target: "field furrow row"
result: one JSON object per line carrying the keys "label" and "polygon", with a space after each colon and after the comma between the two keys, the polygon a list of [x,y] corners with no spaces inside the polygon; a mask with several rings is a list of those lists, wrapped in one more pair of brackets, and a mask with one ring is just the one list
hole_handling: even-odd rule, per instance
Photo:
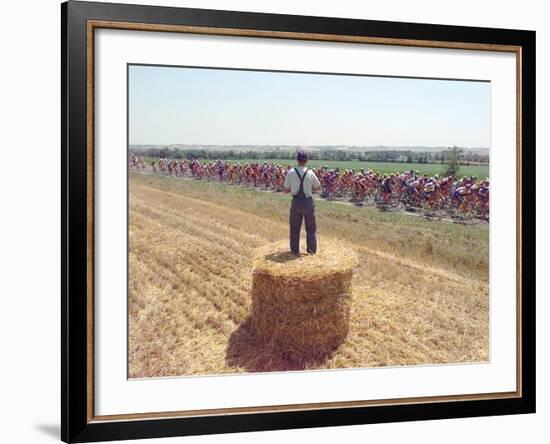
{"label": "field furrow row", "polygon": [[224,314],[235,323],[240,322],[246,313],[247,292],[229,284],[225,279],[213,275],[211,279],[205,280],[205,274],[199,270],[190,262],[182,261],[179,250],[170,246],[171,250],[156,246],[148,248],[149,254],[139,256],[143,261],[155,269],[159,277],[163,277],[167,283],[171,283],[174,289],[182,292],[182,297],[186,297],[185,294],[188,289],[194,289],[206,299],[210,301],[216,310],[220,310],[222,305],[227,304],[228,312]]}
{"label": "field furrow row", "polygon": [[[171,232],[180,228],[171,229],[168,227],[162,234],[149,236],[143,235],[143,242],[139,245],[131,245],[136,253],[145,254],[150,251],[163,255],[169,256],[173,267],[177,267],[183,270],[190,269],[202,275],[206,280],[210,279],[222,285],[237,289],[242,293],[247,293],[249,289],[249,282],[238,276],[240,270],[250,267],[250,258],[236,252],[232,249],[224,248],[217,248],[211,243],[206,242],[197,237],[190,235],[186,232]],[[141,215],[135,218],[142,218],[147,216]],[[170,242],[165,241],[170,238]]]}
{"label": "field furrow row", "polygon": [[256,246],[261,245],[266,242],[266,238],[260,236],[256,233],[249,233],[236,226],[230,224],[223,218],[224,212],[220,210],[217,215],[212,215],[207,217],[195,208],[191,207],[177,208],[170,202],[154,200],[155,201],[149,201],[144,198],[135,197],[132,204],[136,204],[141,208],[147,208],[158,211],[172,218],[173,222],[191,223],[202,229],[206,228],[211,232],[231,238],[237,238],[242,239],[243,243]]}
{"label": "field furrow row", "polygon": [[[234,227],[239,227],[246,232],[256,232],[273,241],[277,240],[281,236],[287,235],[287,228],[279,222],[258,215],[261,211],[256,214],[229,206],[220,205],[218,202],[211,202],[191,197],[187,195],[165,191],[143,185],[142,190],[151,192],[157,199],[161,195],[167,198],[172,198],[178,201],[185,201],[193,205],[199,213],[204,215],[205,221],[207,221],[211,215],[222,215],[224,221],[229,224],[233,224]],[[272,239],[273,233],[277,233],[277,237]]]}

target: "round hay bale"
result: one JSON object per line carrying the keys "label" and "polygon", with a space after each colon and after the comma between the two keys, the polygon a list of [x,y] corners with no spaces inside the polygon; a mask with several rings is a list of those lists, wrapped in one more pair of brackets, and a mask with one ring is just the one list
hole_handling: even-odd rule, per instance
{"label": "round hay bale", "polygon": [[288,359],[302,361],[324,357],[341,344],[348,333],[350,310],[352,299],[352,281],[353,271],[357,264],[357,257],[350,248],[334,241],[324,241],[317,255],[304,254],[297,256],[290,253],[286,244],[278,243],[258,250],[254,263],[252,294],[251,325],[254,333],[264,341],[274,347]]}

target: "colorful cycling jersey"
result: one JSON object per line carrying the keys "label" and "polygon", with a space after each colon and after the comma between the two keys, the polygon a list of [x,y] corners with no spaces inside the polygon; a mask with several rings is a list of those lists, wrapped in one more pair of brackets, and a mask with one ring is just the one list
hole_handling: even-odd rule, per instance
{"label": "colorful cycling jersey", "polygon": [[391,182],[389,178],[385,178],[382,182],[382,187],[383,191],[387,193],[391,193]]}

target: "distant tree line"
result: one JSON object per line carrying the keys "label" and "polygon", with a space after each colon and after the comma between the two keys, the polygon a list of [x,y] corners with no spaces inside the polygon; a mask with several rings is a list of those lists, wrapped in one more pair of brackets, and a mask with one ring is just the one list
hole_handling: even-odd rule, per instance
{"label": "distant tree line", "polygon": [[[402,150],[364,151],[340,150],[321,150],[309,151],[311,160],[353,161],[399,162],[416,163],[436,163],[445,164],[452,160],[455,163],[465,165],[472,163],[488,164],[489,160],[489,155],[462,150],[457,154],[456,147],[436,152],[422,152]],[[190,159],[232,159],[236,160],[243,159],[294,159],[296,151],[292,150],[257,151],[253,150],[230,150],[186,149],[163,147],[165,148],[150,148],[138,151],[142,156],[154,158]]]}

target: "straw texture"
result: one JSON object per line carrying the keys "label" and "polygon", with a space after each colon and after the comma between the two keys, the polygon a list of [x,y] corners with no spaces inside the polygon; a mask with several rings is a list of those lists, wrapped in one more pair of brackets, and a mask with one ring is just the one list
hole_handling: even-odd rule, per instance
{"label": "straw texture", "polygon": [[325,356],[337,348],[343,341],[348,333],[350,310],[352,302],[352,283],[353,271],[357,264],[357,258],[352,250],[335,241],[325,241],[316,255],[303,254],[299,256],[292,255],[285,244],[277,243],[258,250],[254,264],[252,295],[251,325],[254,333],[266,343],[277,349],[288,359],[296,361],[304,361]]}

